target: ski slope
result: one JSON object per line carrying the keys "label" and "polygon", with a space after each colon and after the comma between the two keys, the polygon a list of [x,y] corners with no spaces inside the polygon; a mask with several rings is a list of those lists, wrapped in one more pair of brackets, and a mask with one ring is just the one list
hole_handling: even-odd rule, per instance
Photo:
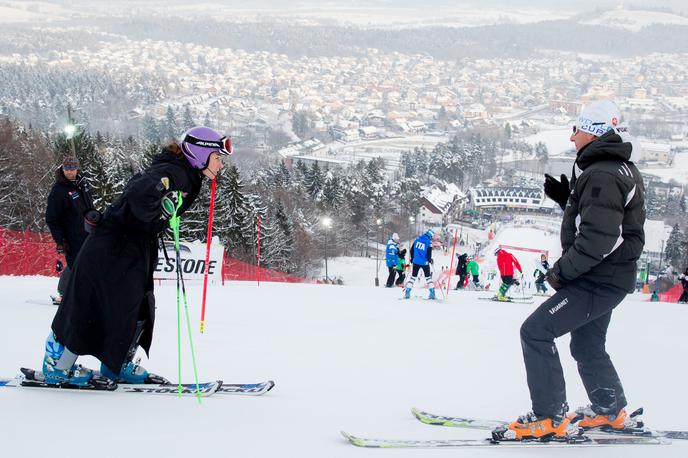
{"label": "ski slope", "polygon": [[[60,457],[84,452],[103,457],[141,456],[188,457],[345,457],[525,456],[526,451],[491,449],[477,452],[437,450],[362,450],[344,442],[339,430],[362,436],[407,439],[454,438],[484,438],[485,431],[461,430],[423,425],[409,414],[413,406],[437,413],[511,420],[530,409],[519,339],[519,325],[543,298],[530,305],[479,301],[478,297],[491,293],[451,291],[445,303],[421,300],[428,290],[414,289],[415,299],[401,302],[399,289],[373,288],[369,260],[361,260],[360,279],[345,286],[324,285],[231,283],[209,287],[205,335],[198,334],[200,284],[188,284],[194,341],[201,380],[222,379],[229,383],[275,379],[277,386],[263,397],[211,396],[198,405],[196,399],[125,394],[0,388],[0,456],[18,456],[28,449]],[[688,306],[645,302],[645,296],[633,295],[618,308],[609,330],[608,349],[624,384],[631,407],[645,406],[647,424],[659,429],[688,429],[685,394],[688,383],[688,341],[684,338]],[[32,299],[46,300],[56,287],[56,279],[37,277],[0,277],[3,300],[0,304],[0,376],[14,376],[21,365],[37,367],[41,363],[44,341],[56,308],[25,302]],[[143,363],[149,370],[176,380],[177,362],[175,286],[170,282],[157,287],[157,319],[151,358]],[[688,457],[688,443],[675,442],[668,446],[622,446],[618,449],[549,449],[546,456],[579,457],[644,456]],[[567,382],[568,401],[574,407],[588,402],[568,349],[567,336],[558,341]],[[184,381],[192,381],[191,357],[185,349],[183,356]],[[522,246],[538,235],[520,228]],[[98,363],[92,357],[82,357],[81,362],[97,369]],[[497,240],[509,241],[512,233],[505,229]]]}

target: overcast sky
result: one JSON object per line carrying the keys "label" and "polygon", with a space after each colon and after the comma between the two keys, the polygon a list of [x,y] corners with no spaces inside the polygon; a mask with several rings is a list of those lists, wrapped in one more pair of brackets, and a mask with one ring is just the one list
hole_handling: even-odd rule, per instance
{"label": "overcast sky", "polygon": [[[282,9],[297,6],[302,7],[310,5],[321,7],[330,5],[342,7],[356,7],[385,6],[392,9],[396,7],[426,8],[431,7],[456,7],[460,5],[479,7],[502,8],[512,10],[517,8],[574,9],[582,13],[588,10],[592,12],[597,8],[612,7],[622,4],[631,7],[646,6],[652,8],[667,8],[679,11],[685,11],[688,7],[686,0],[635,0],[629,1],[607,0],[460,0],[329,0],[322,1],[288,0],[207,0],[201,3],[218,3],[235,6],[242,9],[260,7],[274,7]],[[141,5],[149,5],[153,3],[182,4],[190,5],[194,3],[187,0],[168,0],[164,2],[153,0],[124,0],[116,3],[127,3]],[[87,3],[108,3],[112,4],[112,0],[43,0],[52,3],[62,4]]]}

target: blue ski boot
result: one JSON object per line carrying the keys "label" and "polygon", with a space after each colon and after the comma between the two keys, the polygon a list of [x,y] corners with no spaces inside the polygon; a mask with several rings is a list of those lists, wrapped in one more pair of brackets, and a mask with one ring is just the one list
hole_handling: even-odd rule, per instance
{"label": "blue ski boot", "polygon": [[429,288],[429,295],[428,299],[431,300],[435,300],[436,298],[435,293],[435,289],[433,288]]}
{"label": "blue ski boot", "polygon": [[149,373],[141,366],[131,361],[127,361],[122,366],[119,374],[116,374],[105,365],[106,364],[101,363],[101,370],[100,368],[101,375],[118,383],[131,384],[142,384],[149,383]]}
{"label": "blue ski boot", "polygon": [[43,376],[46,384],[51,385],[62,385],[89,386],[93,376],[93,371],[82,366],[74,364],[77,357],[56,340],[54,335],[51,331],[46,341],[45,353],[42,368]]}
{"label": "blue ski boot", "polygon": [[411,288],[407,288],[409,287],[405,288],[404,298],[406,299],[410,299],[411,295]]}

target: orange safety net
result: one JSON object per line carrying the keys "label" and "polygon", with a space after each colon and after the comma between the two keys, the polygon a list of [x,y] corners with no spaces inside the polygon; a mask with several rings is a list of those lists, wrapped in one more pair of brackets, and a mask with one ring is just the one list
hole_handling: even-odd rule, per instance
{"label": "orange safety net", "polygon": [[680,282],[671,288],[667,291],[663,293],[659,293],[659,302],[669,302],[673,303],[677,302],[683,292],[683,288]]}
{"label": "orange safety net", "polygon": [[293,275],[261,267],[259,268],[255,265],[225,256],[223,262],[223,280],[232,281],[257,281],[258,277],[258,269],[260,269],[260,281],[273,282],[302,283],[314,283],[314,281],[306,278]]}
{"label": "orange safety net", "polygon": [[58,259],[66,266],[64,256],[56,253],[55,243],[50,234],[35,233],[27,231],[14,231],[0,227],[0,275],[34,275],[57,276],[56,265]]}

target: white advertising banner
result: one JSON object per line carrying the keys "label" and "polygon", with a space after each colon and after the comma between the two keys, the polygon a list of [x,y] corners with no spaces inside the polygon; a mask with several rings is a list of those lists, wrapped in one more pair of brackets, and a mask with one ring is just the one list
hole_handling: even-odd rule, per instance
{"label": "white advertising banner", "polygon": [[[194,242],[180,242],[180,254],[183,277],[186,280],[196,280],[203,279],[205,268],[206,244],[201,242],[196,241]],[[167,258],[163,251],[159,249],[158,258],[158,262],[154,274],[154,279],[169,280],[176,280],[176,254],[173,242],[166,241],[165,245],[167,253]],[[224,251],[223,247],[215,237],[211,245],[209,260],[208,277],[212,280],[221,281],[223,253]]]}

